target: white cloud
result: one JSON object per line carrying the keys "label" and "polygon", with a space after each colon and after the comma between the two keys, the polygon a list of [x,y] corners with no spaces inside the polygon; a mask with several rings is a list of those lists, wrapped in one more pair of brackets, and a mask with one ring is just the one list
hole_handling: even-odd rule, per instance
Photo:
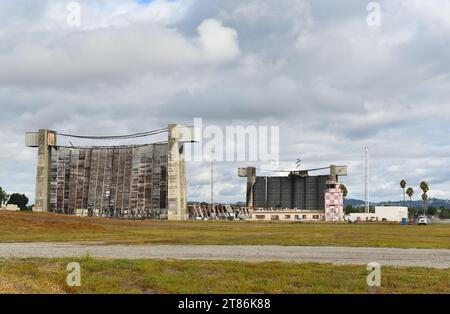
{"label": "white cloud", "polygon": [[223,27],[219,21],[213,20],[206,20],[199,27],[199,45],[195,44],[198,39],[185,37],[175,30],[152,24],[142,26],[119,28],[104,28],[67,34],[62,37],[54,37],[50,34],[45,34],[45,42],[40,38],[33,38],[22,41],[0,54],[0,82],[4,85],[58,85],[66,83],[77,85],[89,84],[93,81],[106,81],[125,80],[152,72],[175,71],[186,67],[215,64],[232,60],[239,55],[239,49],[236,32],[232,28]]}
{"label": "white cloud", "polygon": [[[140,5],[133,0],[81,1],[83,15],[80,29],[65,25],[66,13],[64,1],[48,0],[36,2],[25,1],[1,2],[0,7],[0,104],[2,118],[0,140],[7,149],[0,152],[0,185],[11,191],[33,193],[35,152],[23,147],[23,132],[43,128],[80,133],[117,134],[156,128],[175,122],[190,124],[193,117],[203,117],[205,122],[222,126],[234,124],[280,125],[282,167],[293,167],[296,159],[301,156],[305,167],[325,166],[331,163],[350,165],[350,175],[344,179],[352,198],[363,198],[363,146],[367,144],[371,147],[372,199],[377,200],[400,199],[399,179],[405,178],[415,188],[423,180],[429,180],[431,189],[450,199],[448,160],[450,145],[447,135],[450,118],[450,56],[447,1],[430,2],[398,0],[382,1],[383,26],[374,30],[366,25],[366,7],[353,1],[298,0],[202,1],[198,0],[154,1],[148,5]],[[245,181],[236,177],[237,164],[217,165],[217,199],[224,201],[245,200]],[[209,200],[209,166],[189,164],[190,196],[196,200]]]}
{"label": "white cloud", "polygon": [[238,41],[238,34],[233,28],[224,27],[220,21],[213,19],[207,19],[200,24],[198,28],[200,46],[205,53],[206,58],[214,61],[231,60],[239,56],[240,52]]}

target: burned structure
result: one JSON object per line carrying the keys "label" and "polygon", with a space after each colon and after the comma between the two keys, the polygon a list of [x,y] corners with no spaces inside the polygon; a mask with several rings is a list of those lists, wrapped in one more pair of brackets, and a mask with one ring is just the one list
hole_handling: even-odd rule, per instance
{"label": "burned structure", "polygon": [[[284,209],[292,211],[294,209],[300,211],[305,211],[305,216],[308,211],[324,211],[324,220],[343,220],[343,194],[339,188],[340,184],[339,177],[347,175],[347,167],[333,165],[328,167],[323,168],[298,171],[290,171],[287,176],[256,176],[256,168],[252,167],[244,168],[239,169],[239,177],[247,177],[247,198],[246,202],[248,207],[253,208],[254,213],[261,209],[267,212],[268,209],[276,210],[280,210]],[[331,174],[325,175],[310,176],[311,171],[329,169]]]}
{"label": "burned structure", "polygon": [[169,128],[138,134],[142,136],[168,132],[168,141],[141,145],[81,147],[57,146],[58,132],[47,130],[26,134],[26,146],[38,148],[38,157],[36,187],[35,211],[120,218],[188,220],[186,180],[184,154],[184,143],[195,141],[194,129],[177,125],[169,125]]}
{"label": "burned structure", "polygon": [[189,210],[190,218],[194,220],[248,220],[251,216],[251,210],[248,208],[234,205],[224,204],[217,204],[213,205],[209,204],[198,204],[194,205],[189,205]]}

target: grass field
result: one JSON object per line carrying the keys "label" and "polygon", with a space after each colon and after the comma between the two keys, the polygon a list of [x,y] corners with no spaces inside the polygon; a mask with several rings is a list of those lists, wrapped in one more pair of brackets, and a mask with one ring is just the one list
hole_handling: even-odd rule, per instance
{"label": "grass field", "polygon": [[339,246],[387,247],[410,248],[450,248],[450,225],[406,226],[387,224],[373,224],[369,223],[361,224],[311,224],[256,222],[230,222],[212,221],[206,222],[130,221],[99,218],[81,218],[70,216],[23,212],[16,213],[0,212],[0,242],[29,242],[33,241],[58,242],[96,242],[108,244],[118,243],[131,244],[178,244],[265,245]]}
{"label": "grass field", "polygon": [[[369,272],[362,266],[337,266],[326,264],[296,264],[275,262],[265,263],[248,263],[216,261],[124,260],[100,260],[88,257],[76,259],[32,259],[20,260],[14,259],[0,260],[0,293],[199,293],[203,294],[212,293],[330,293],[374,293],[367,288],[366,279]],[[450,293],[450,270],[443,270],[420,268],[402,268],[382,267],[381,272],[381,287],[377,288],[376,293]],[[81,264],[81,287],[67,287],[66,282],[66,264],[74,261]]]}

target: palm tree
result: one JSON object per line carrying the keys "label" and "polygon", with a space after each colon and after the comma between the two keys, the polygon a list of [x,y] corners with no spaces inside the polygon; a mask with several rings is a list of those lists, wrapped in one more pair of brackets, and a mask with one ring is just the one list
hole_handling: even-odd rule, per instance
{"label": "palm tree", "polygon": [[400,186],[403,190],[404,206],[406,206],[406,202],[405,189],[407,184],[405,180],[401,180],[400,182]]}
{"label": "palm tree", "polygon": [[428,198],[427,192],[429,191],[429,186],[427,182],[423,181],[422,181],[420,185],[420,189],[421,188],[423,192],[422,196],[423,206],[423,210],[425,216],[426,210],[426,205]]}
{"label": "palm tree", "polygon": [[[412,215],[412,197],[414,194],[414,189],[412,187],[408,187],[406,191],[406,193],[409,197],[410,201],[410,209]],[[413,220],[411,219],[410,219],[411,221]]]}
{"label": "palm tree", "polygon": [[424,192],[422,195],[423,205],[424,203],[423,208],[423,213],[425,217],[426,214],[426,207],[425,205],[428,199],[428,195]]}

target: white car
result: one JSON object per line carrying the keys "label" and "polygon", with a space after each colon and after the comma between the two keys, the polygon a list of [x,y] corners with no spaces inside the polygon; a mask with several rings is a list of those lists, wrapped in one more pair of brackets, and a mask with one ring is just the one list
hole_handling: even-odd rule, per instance
{"label": "white car", "polygon": [[423,216],[420,216],[418,219],[418,225],[427,225],[427,217]]}

